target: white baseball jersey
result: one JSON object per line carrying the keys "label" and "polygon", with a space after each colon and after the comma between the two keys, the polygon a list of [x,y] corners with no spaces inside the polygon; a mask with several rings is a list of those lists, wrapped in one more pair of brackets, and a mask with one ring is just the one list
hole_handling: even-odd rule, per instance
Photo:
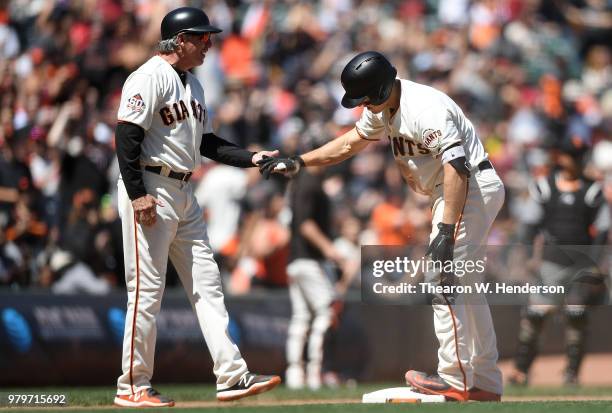
{"label": "white baseball jersey", "polygon": [[404,177],[412,188],[417,192],[428,195],[432,194],[434,187],[443,181],[441,153],[451,145],[461,143],[466,153],[466,157],[472,169],[488,158],[473,125],[454,101],[445,94],[431,87],[406,80],[401,79],[401,91],[399,111],[392,117],[387,109],[377,115],[365,108],[361,117],[356,124],[357,131],[367,139],[380,140],[386,135],[392,145],[393,155]]}
{"label": "white baseball jersey", "polygon": [[190,73],[186,72],[186,86],[183,85],[178,74],[171,65],[159,56],[153,56],[127,78],[122,91],[122,97],[118,112],[118,120],[132,123],[140,126],[147,132],[141,146],[141,164],[167,166],[178,172],[191,172],[201,164],[200,146],[203,133],[213,133],[206,108],[203,88],[199,81]]}

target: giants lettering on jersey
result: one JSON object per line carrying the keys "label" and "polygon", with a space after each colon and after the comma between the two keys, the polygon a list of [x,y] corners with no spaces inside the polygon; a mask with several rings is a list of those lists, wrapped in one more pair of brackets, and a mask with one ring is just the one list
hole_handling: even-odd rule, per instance
{"label": "giants lettering on jersey", "polygon": [[[175,122],[175,120],[182,121],[190,117],[190,113],[186,105],[181,99],[178,103],[174,103],[170,106],[166,106],[158,110],[164,124],[168,126]],[[202,123],[205,117],[204,114],[204,110],[200,103],[199,103],[192,99],[191,104],[192,114],[196,120]]]}
{"label": "giants lettering on jersey", "polygon": [[393,153],[395,157],[407,156],[415,156],[415,150],[422,155],[427,155],[432,153],[420,143],[417,143],[409,139],[405,138],[401,136],[397,137],[393,137],[387,136],[392,145]]}

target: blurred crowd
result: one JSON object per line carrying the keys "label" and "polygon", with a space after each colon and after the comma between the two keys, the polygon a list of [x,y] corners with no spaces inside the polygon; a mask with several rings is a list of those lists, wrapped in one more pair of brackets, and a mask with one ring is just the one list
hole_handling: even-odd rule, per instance
{"label": "blurred crowd", "polygon": [[[506,203],[491,234],[490,243],[500,245],[520,241],[521,228],[537,219],[538,212],[527,192],[528,181],[551,170],[550,151],[568,138],[591,148],[584,165],[587,176],[602,182],[608,203],[612,202],[612,7],[608,0],[317,0],[192,0],[0,0],[0,285],[18,289],[37,285],[58,292],[104,293],[123,284],[123,255],[116,203],[117,162],[114,149],[114,128],[121,87],[128,74],[155,53],[161,18],[172,8],[184,5],[202,7],[223,32],[215,37],[203,65],[194,70],[205,89],[216,134],[248,148],[280,149],[287,156],[316,147],[348,130],[360,116],[359,109],[347,110],[338,104],[343,92],[339,79],[342,68],[357,51],[381,50],[398,69],[398,76],[436,87],[453,97],[475,124],[491,160],[507,187]],[[245,293],[255,287],[284,287],[291,210],[286,206],[284,177],[263,182],[256,169],[239,169],[207,161],[196,173],[197,199],[204,208],[211,244],[217,255],[229,293]],[[336,246],[349,259],[359,258],[359,244],[426,244],[430,228],[429,200],[408,191],[394,163],[389,144],[383,140],[344,164],[327,169],[324,189],[333,200]],[[177,283],[170,267],[168,284]]]}

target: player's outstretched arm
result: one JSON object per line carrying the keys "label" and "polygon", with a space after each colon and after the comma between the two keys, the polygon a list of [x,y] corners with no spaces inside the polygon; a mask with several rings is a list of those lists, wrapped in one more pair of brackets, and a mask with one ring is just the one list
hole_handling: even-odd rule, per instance
{"label": "player's outstretched arm", "polygon": [[276,158],[264,157],[257,163],[263,176],[267,179],[271,173],[278,173],[290,177],[296,175],[302,166],[323,166],[337,164],[349,158],[364,149],[371,141],[362,138],[354,127],[353,129],[319,148],[301,155],[288,158]]}
{"label": "player's outstretched arm", "polygon": [[362,138],[357,131],[356,128],[352,128],[351,130],[320,147],[314,150],[301,155],[304,162],[305,166],[323,166],[337,164],[353,156],[365,148],[371,141]]}

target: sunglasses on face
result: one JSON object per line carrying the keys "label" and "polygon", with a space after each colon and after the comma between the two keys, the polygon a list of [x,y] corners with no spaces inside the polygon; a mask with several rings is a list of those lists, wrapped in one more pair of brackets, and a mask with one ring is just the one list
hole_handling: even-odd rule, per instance
{"label": "sunglasses on face", "polygon": [[211,33],[193,34],[195,33],[185,33],[187,34],[192,38],[196,39],[202,43],[205,43],[209,41],[211,37]]}

